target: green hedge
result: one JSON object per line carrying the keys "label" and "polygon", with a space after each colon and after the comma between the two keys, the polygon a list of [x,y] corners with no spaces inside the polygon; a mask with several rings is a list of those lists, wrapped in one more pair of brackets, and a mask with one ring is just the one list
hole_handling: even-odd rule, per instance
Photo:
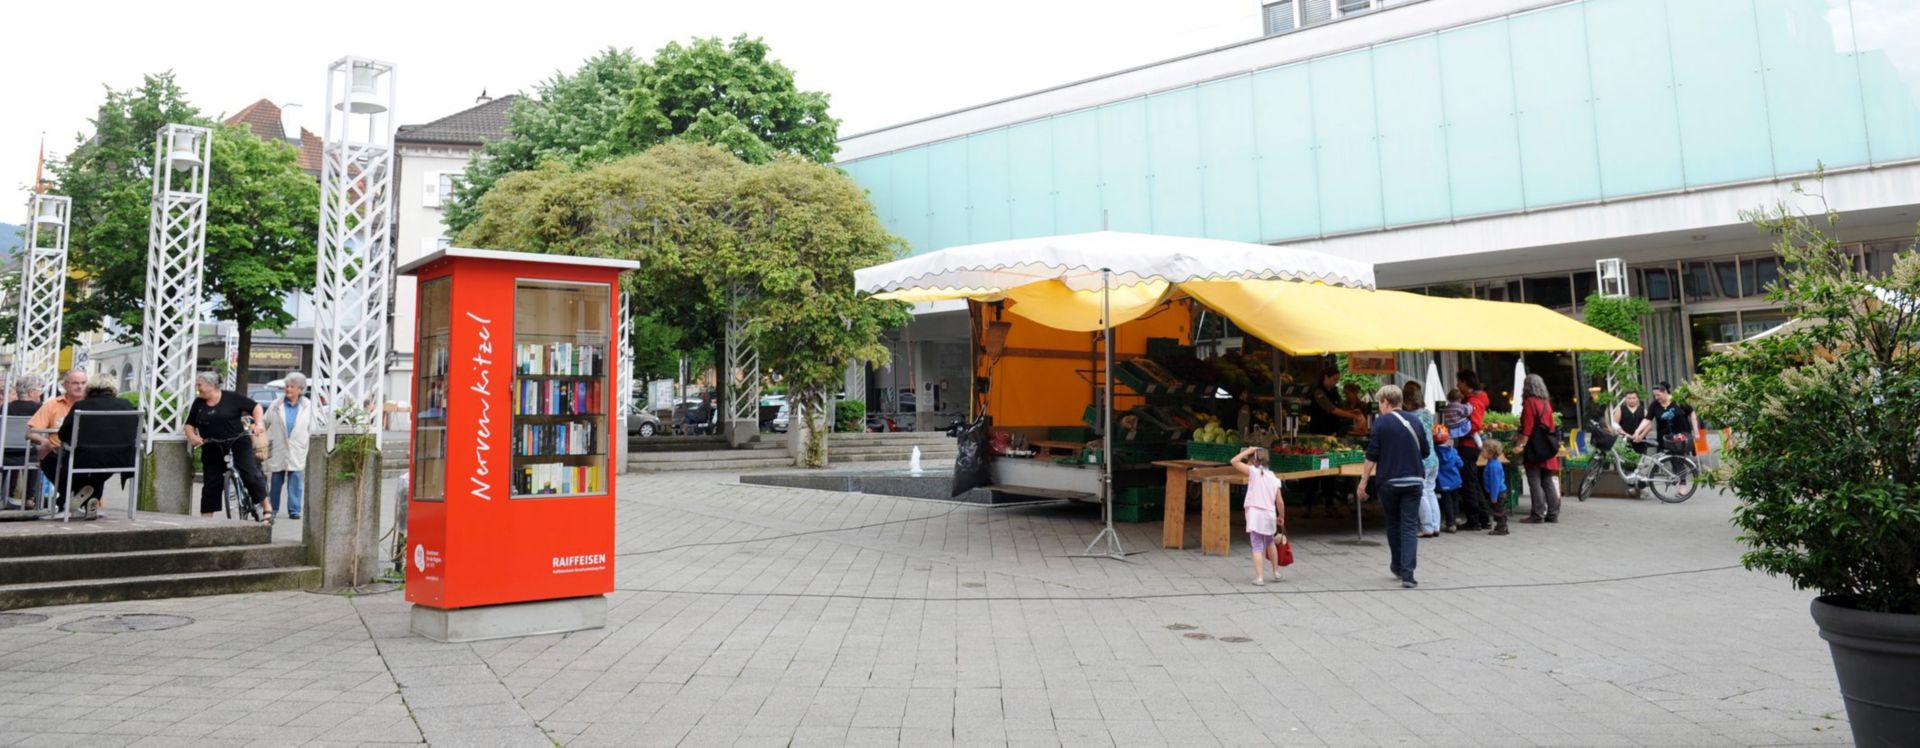
{"label": "green hedge", "polygon": [[834,431],[843,433],[864,432],[866,428],[866,407],[864,401],[858,400],[840,400],[835,403]]}

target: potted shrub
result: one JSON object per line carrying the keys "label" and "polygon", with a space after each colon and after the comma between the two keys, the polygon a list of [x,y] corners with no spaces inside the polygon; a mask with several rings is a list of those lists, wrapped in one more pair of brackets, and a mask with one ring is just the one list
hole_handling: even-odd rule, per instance
{"label": "potted shrub", "polygon": [[1920,406],[1920,259],[1911,248],[1899,254],[1889,276],[1869,277],[1827,231],[1837,219],[1831,212],[1816,222],[1782,204],[1742,216],[1775,235],[1782,270],[1767,294],[1790,314],[1793,322],[1707,359],[1689,394],[1704,418],[1732,429],[1736,438],[1723,455],[1725,466],[1710,478],[1739,496],[1734,519],[1749,550],[1741,558],[1745,567],[1787,577],[1798,588],[1818,591],[1811,613],[1830,648],[1856,742],[1861,745],[1909,744],[1920,732]]}

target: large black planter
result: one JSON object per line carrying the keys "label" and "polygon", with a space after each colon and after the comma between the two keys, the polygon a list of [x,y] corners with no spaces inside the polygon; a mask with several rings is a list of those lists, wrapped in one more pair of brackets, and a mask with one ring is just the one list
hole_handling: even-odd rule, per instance
{"label": "large black planter", "polygon": [[1845,606],[1835,599],[1823,596],[1812,601],[1811,612],[1823,638],[1828,641],[1856,745],[1863,746],[1889,746],[1912,745],[1920,738],[1920,616],[1869,612]]}

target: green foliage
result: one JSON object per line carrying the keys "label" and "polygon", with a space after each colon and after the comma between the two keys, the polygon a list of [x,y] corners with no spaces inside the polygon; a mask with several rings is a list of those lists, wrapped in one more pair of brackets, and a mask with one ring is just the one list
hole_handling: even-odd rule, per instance
{"label": "green foliage", "polygon": [[608,49],[590,58],[574,74],[559,73],[536,88],[537,99],[521,99],[509,111],[508,137],[484,147],[487,158],[473,160],[456,189],[456,199],[445,215],[451,230],[462,231],[480,218],[480,201],[507,174],[534,169],[548,160],[576,167],[636,154],[666,141],[683,140],[715,144],[751,163],[765,163],[782,153],[825,164],[837,150],[838,121],[828,116],[825,93],[798,90],[791,70],[768,56],[770,49],[763,41],[741,35],[728,42],[715,38],[695,39],[686,45],[670,43],[649,60],[641,60],[628,50]]}
{"label": "green foliage", "polygon": [[[1583,306],[1586,324],[1628,342],[1638,343],[1642,331],[1641,318],[1653,311],[1647,299],[1635,296],[1621,297],[1602,296],[1596,293],[1586,299]],[[1646,395],[1638,381],[1640,357],[1638,353],[1627,353],[1616,359],[1614,354],[1603,352],[1580,353],[1580,366],[1587,375],[1603,383],[1611,381],[1613,388],[1604,387],[1595,398],[1600,406],[1610,405],[1629,391]]]}
{"label": "green foliage", "polygon": [[866,409],[864,400],[841,400],[835,402],[834,419],[834,431],[842,433],[857,433],[866,431]]}
{"label": "green foliage", "polygon": [[69,239],[70,267],[87,278],[85,293],[77,281],[70,281],[62,333],[68,343],[80,332],[103,329],[107,319],[118,319],[123,336],[136,336],[141,328],[150,222],[151,178],[156,133],[168,123],[208,125],[169,72],[146,76],[138,89],[109,90],[93,121],[94,133],[78,135],[78,143],[66,159],[50,164],[57,181],[56,191],[72,198]]}
{"label": "green foliage", "polygon": [[1722,454],[1730,466],[1712,478],[1740,496],[1733,520],[1750,550],[1741,559],[1748,568],[1788,577],[1797,588],[1818,590],[1871,611],[1920,615],[1920,500],[1916,499],[1920,470],[1920,411],[1910,406],[1920,395],[1920,305],[1920,259],[1911,248],[1897,255],[1890,277],[1875,280],[1862,273],[1832,235],[1834,213],[1813,220],[1781,204],[1743,216],[1777,237],[1775,247],[1783,262],[1780,280],[1767,294],[1802,325],[1792,330],[1744,343],[1706,360],[1690,392],[1703,417],[1733,430],[1737,438]]}
{"label": "green foliage", "polygon": [[285,304],[289,292],[312,287],[315,278],[319,183],[298,166],[298,152],[288,143],[263,141],[241,126],[216,127],[210,174],[204,293],[218,300],[215,316],[236,322],[240,340],[238,381],[246,382],[252,331],[256,329],[283,330],[295,320]]}
{"label": "green foliage", "polygon": [[719,147],[669,142],[632,157],[575,171],[553,164],[506,177],[480,202],[478,219],[459,236],[462,244],[529,251],[633,258],[641,262],[642,270],[629,276],[630,289],[655,321],[682,331],[681,350],[697,350],[721,340],[728,309],[740,314],[764,372],[777,375],[788,388],[795,416],[824,407],[827,394],[838,390],[847,364],[886,362],[881,332],[907,321],[906,305],[864,298],[853,291],[853,270],[897,258],[903,248],[900,240],[884,231],[863,191],[838,169],[784,156],[766,164],[747,164]]}
{"label": "green foliage", "polygon": [[1342,392],[1348,384],[1356,385],[1363,397],[1371,397],[1382,384],[1379,375],[1359,374],[1350,373],[1349,366],[1349,355],[1345,353],[1335,354],[1335,358],[1340,374],[1338,385]]}
{"label": "green foliage", "polygon": [[284,304],[288,292],[312,286],[318,211],[318,183],[299,168],[296,150],[286,143],[262,141],[242,127],[218,125],[201,118],[170,73],[147,76],[140,88],[108,92],[90,137],[84,137],[66,161],[54,165],[60,191],[73,198],[70,246],[73,268],[86,277],[86,289],[70,288],[64,331],[69,338],[81,332],[106,328],[106,320],[116,320],[123,339],[137,336],[142,324],[150,224],[151,174],[155,134],[169,122],[213,127],[206,241],[205,294],[219,300],[215,315],[236,322],[245,348],[255,328],[282,329],[293,321]]}

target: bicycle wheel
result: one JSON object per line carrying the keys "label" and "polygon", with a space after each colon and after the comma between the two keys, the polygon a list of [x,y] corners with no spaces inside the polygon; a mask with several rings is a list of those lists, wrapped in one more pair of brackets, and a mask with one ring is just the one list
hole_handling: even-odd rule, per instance
{"label": "bicycle wheel", "polygon": [[1611,461],[1605,455],[1594,457],[1590,462],[1577,494],[1578,500],[1583,502],[1590,497],[1599,477]]}
{"label": "bicycle wheel", "polygon": [[1666,503],[1680,503],[1689,499],[1697,491],[1698,467],[1690,458],[1669,455],[1661,458],[1654,468],[1650,485],[1656,497]]}

